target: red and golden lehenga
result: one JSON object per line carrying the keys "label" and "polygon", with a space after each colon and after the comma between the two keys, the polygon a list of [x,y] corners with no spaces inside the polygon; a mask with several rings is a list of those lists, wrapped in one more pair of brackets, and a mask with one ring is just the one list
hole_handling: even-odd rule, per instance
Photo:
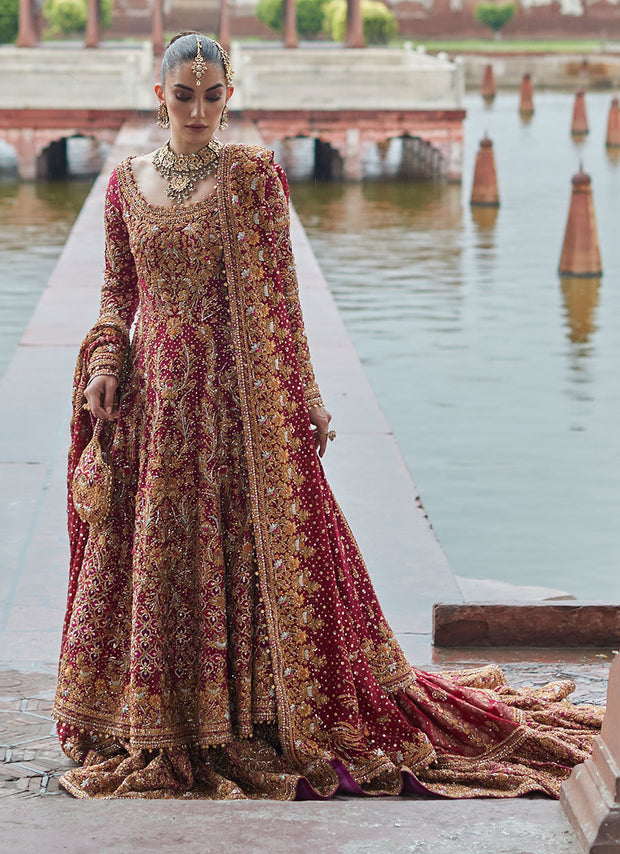
{"label": "red and golden lehenga", "polygon": [[[69,479],[93,428],[81,406],[88,377],[113,373],[121,379],[120,418],[110,436],[115,482],[111,512],[102,530],[91,534],[68,502],[72,568],[54,711],[63,748],[81,766],[62,775],[61,783],[77,797],[277,798],[328,797],[340,790],[377,795],[426,792],[452,797],[511,796],[538,791],[554,796],[573,765],[587,757],[603,712],[592,706],[573,706],[566,698],[573,684],[565,681],[525,693],[510,690],[498,668],[444,675],[425,673],[409,665],[382,613],[357,545],[325,479],[311,435],[307,406],[319,399],[301,318],[289,233],[287,179],[266,150],[228,144],[219,157],[216,193],[199,203],[170,208],[152,206],[141,196],[128,159],[112,174],[106,199],[106,272],[99,320],[84,341],[76,369]],[[132,343],[128,332],[139,307]]]}

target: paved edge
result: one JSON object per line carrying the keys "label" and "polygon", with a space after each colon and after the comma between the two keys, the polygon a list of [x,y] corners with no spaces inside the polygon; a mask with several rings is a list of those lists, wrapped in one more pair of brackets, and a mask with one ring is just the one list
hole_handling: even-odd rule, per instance
{"label": "paved edge", "polygon": [[575,600],[570,602],[550,603],[515,602],[505,603],[436,603],[433,608],[433,642],[440,647],[508,646],[555,647],[570,646],[579,648],[617,646],[620,639],[620,606],[601,603],[586,603]]}

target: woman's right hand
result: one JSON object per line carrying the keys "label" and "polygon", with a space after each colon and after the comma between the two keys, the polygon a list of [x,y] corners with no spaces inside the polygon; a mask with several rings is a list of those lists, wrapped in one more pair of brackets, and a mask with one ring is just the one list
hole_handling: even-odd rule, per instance
{"label": "woman's right hand", "polygon": [[116,420],[119,416],[119,412],[116,403],[116,394],[118,387],[118,380],[115,376],[109,375],[100,375],[90,380],[84,392],[84,396],[87,402],[87,407],[95,418],[99,418],[105,420]]}

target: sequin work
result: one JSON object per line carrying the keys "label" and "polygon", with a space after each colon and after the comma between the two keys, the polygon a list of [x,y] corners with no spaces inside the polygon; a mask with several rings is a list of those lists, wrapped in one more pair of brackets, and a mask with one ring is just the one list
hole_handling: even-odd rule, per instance
{"label": "sequin work", "polygon": [[[325,479],[311,436],[307,405],[319,399],[302,321],[289,234],[287,178],[264,149],[228,144],[219,157],[216,194],[194,205],[158,209],[142,198],[127,160],[112,175],[106,201],[106,273],[99,320],[84,341],[76,369],[69,478],[93,428],[80,406],[87,378],[105,372],[121,379],[120,415],[111,448],[115,476],[111,511],[102,529],[90,534],[69,502],[71,570],[55,710],[64,750],[83,765],[63,775],[62,784],[77,797],[330,797],[344,781],[350,790],[373,795],[422,790],[455,797],[510,796],[539,790],[555,797],[571,766],[585,757],[601,721],[601,710],[568,704],[569,682],[550,687],[547,694],[511,692],[497,668],[473,674],[428,674],[410,667],[382,613],[357,545]],[[128,333],[139,306],[132,343]]]}

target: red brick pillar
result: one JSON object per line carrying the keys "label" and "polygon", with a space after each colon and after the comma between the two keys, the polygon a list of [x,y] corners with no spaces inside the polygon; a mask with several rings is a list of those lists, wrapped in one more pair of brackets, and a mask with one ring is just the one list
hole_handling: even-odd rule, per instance
{"label": "red brick pillar", "polygon": [[480,146],[477,156],[470,204],[474,206],[478,205],[482,206],[498,207],[500,203],[492,141],[486,137],[480,141]]}
{"label": "red brick pillar", "polygon": [[608,119],[606,139],[606,146],[609,148],[620,148],[620,109],[618,97],[613,97],[611,102]]}
{"label": "red brick pillar", "polygon": [[99,0],[88,0],[88,14],[86,31],[85,44],[86,48],[94,48],[98,47],[100,36],[100,7]]}
{"label": "red brick pillar", "polygon": [[352,48],[363,48],[365,44],[363,29],[361,6],[361,0],[347,0],[347,16],[345,42],[347,47]]}
{"label": "red brick pillar", "polygon": [[586,174],[580,171],[572,179],[572,193],[562,252],[559,267],[559,271],[562,276],[597,277],[602,275],[602,269],[591,188],[591,178]]}
{"label": "red brick pillar", "polygon": [[491,64],[486,64],[484,71],[481,86],[481,96],[488,102],[493,101],[496,95],[496,82],[494,76],[493,68]]}
{"label": "red brick pillar", "polygon": [[285,0],[284,7],[284,48],[296,48],[298,45],[296,26],[296,17],[295,0]]}
{"label": "red brick pillar", "polygon": [[154,56],[160,56],[164,51],[164,37],[163,14],[163,4],[162,0],[153,0],[152,23],[151,37]]}
{"label": "red brick pillar", "polygon": [[38,38],[37,31],[33,9],[33,4],[32,0],[20,0],[19,5],[19,27],[17,41],[17,47],[34,47]]}
{"label": "red brick pillar", "polygon": [[574,136],[583,136],[589,132],[587,117],[584,91],[580,89],[575,92],[575,98],[573,116],[571,131]]}
{"label": "red brick pillar", "polygon": [[218,35],[218,40],[226,52],[230,51],[231,32],[230,23],[230,13],[228,0],[220,0],[220,17]]}
{"label": "red brick pillar", "polygon": [[534,112],[533,97],[533,87],[531,77],[529,73],[525,73],[522,78],[520,89],[520,105],[519,109],[520,113],[523,117],[528,117],[532,116]]}

